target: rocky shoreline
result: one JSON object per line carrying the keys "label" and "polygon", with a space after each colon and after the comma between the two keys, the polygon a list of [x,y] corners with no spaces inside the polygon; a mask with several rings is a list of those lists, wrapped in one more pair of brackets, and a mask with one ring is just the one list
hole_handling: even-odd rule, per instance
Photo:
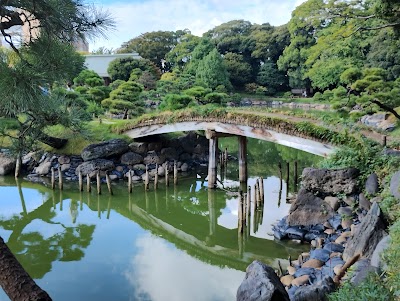
{"label": "rocky shoreline", "polygon": [[[246,276],[237,293],[237,300],[288,300],[294,301],[319,300],[327,300],[327,294],[334,291],[349,267],[353,265],[351,275],[346,275],[352,283],[357,284],[367,277],[369,272],[378,272],[382,268],[380,253],[388,246],[389,238],[386,232],[387,225],[379,208],[380,196],[375,197],[380,189],[376,174],[371,174],[363,187],[359,187],[359,171],[353,168],[336,170],[305,168],[302,174],[302,187],[291,206],[289,214],[274,225],[274,238],[279,239],[293,239],[303,242],[310,243],[310,251],[302,254],[294,260],[289,259],[289,264],[279,278],[273,269],[258,261],[253,262],[246,270]],[[258,295],[257,299],[251,297]]]}
{"label": "rocky shoreline", "polygon": [[[59,177],[58,170],[61,171],[63,180],[73,182],[78,181],[78,174],[94,180],[99,171],[102,183],[106,181],[106,173],[112,181],[126,180],[132,170],[131,177],[132,182],[141,183],[144,179],[147,167],[151,181],[157,173],[160,177],[164,177],[167,170],[172,173],[175,162],[178,172],[185,173],[199,166],[206,166],[208,162],[208,140],[203,136],[191,132],[184,136],[167,140],[163,139],[150,142],[135,142],[129,143],[121,139],[115,139],[87,146],[82,152],[80,156],[72,156],[32,152],[22,157],[22,168],[27,180],[48,185],[53,170],[55,170],[55,177]],[[0,174],[4,175],[12,173],[15,167],[15,160],[2,153],[0,160]]]}

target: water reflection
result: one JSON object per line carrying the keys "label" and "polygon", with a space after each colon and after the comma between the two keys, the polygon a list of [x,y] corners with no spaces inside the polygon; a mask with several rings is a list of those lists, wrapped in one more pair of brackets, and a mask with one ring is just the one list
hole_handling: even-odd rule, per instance
{"label": "water reflection", "polygon": [[[244,273],[230,268],[208,265],[201,261],[176,248],[162,239],[148,234],[136,241],[138,252],[130,261],[130,268],[124,274],[134,288],[135,296],[132,300],[145,300],[162,301],[167,300],[182,301],[191,300],[196,301],[213,300],[226,301],[235,299],[237,288],[243,279]],[[204,278],[204,274],[209,276]]]}
{"label": "water reflection", "polygon": [[[261,210],[255,210],[254,199],[246,213],[244,232],[238,231],[239,200],[236,162],[230,162],[227,168],[222,171],[221,190],[214,191],[207,189],[206,171],[200,170],[193,176],[180,180],[178,187],[171,184],[168,188],[161,182],[156,192],[152,187],[148,192],[140,185],[133,187],[133,193],[129,194],[126,185],[114,185],[113,197],[105,192],[98,196],[96,192],[79,192],[76,183],[64,183],[65,191],[51,190],[42,186],[22,181],[15,183],[13,178],[0,178],[0,191],[3,197],[0,201],[0,233],[26,269],[55,300],[232,300],[243,275],[243,271],[252,260],[259,259],[273,266],[277,266],[277,259],[284,261],[291,253],[293,258],[308,247],[289,243],[278,244],[268,234],[274,221],[288,213],[286,201],[287,190],[285,168],[280,175],[277,164],[283,157],[273,158],[278,153],[277,148],[260,150],[260,143],[252,147],[253,140],[248,147],[253,165],[249,164],[249,176],[248,185],[253,186],[258,176],[263,176],[265,200]],[[297,159],[302,157],[286,152],[286,158],[293,157]],[[0,300],[6,300],[4,293],[0,291]]]}

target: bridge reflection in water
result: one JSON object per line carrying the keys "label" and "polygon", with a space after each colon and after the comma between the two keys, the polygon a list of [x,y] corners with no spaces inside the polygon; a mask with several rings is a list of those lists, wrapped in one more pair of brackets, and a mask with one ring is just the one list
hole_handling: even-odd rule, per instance
{"label": "bridge reflection in water", "polygon": [[[237,170],[224,170],[219,176],[221,190],[208,190],[207,170],[200,170],[197,174],[180,179],[178,186],[165,187],[161,182],[157,190],[145,191],[142,185],[135,186],[132,194],[128,193],[126,185],[113,185],[114,195],[77,192],[77,183],[65,183],[63,191],[49,189],[44,186],[21,181],[18,186],[13,178],[2,178],[0,192],[4,196],[1,200],[0,233],[26,269],[55,300],[128,300],[134,295],[135,300],[162,300],[161,292],[166,296],[173,291],[175,295],[170,296],[170,300],[189,300],[193,292],[205,297],[191,300],[209,300],[216,296],[222,296],[217,300],[228,300],[232,299],[246,267],[252,260],[257,259],[276,267],[278,259],[284,263],[290,253],[293,257],[309,247],[292,243],[276,243],[269,234],[271,224],[287,213],[286,195],[294,190],[293,184],[290,192],[286,191],[285,168],[279,172],[274,158],[279,151],[272,146],[266,153],[262,148],[253,146],[248,158],[268,161],[272,165],[257,165],[250,165],[248,184],[253,187],[256,180],[255,173],[264,175],[265,201],[263,206],[254,212],[254,206],[249,211],[250,217],[243,232],[238,231],[239,201],[238,190],[239,182],[231,179],[237,177]],[[287,158],[302,159],[291,151],[286,153]]]}

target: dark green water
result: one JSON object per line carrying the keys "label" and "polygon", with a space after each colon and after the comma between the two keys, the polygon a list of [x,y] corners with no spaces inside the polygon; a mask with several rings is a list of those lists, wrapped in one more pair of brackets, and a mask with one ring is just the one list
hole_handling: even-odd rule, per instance
{"label": "dark green water", "polygon": [[[238,201],[237,162],[230,162],[228,169],[219,176],[224,189],[208,191],[205,169],[179,180],[178,186],[165,187],[161,182],[159,189],[145,192],[142,186],[135,186],[132,194],[127,193],[126,183],[114,184],[114,196],[110,197],[104,185],[102,195],[77,191],[77,184],[66,185],[62,192],[20,180],[19,186],[12,178],[0,178],[0,234],[25,268],[41,287],[47,291],[54,300],[163,300],[226,301],[235,299],[236,291],[244,276],[245,267],[256,258],[277,267],[277,260],[285,262],[290,254],[294,257],[310,247],[289,242],[276,242],[269,234],[273,222],[287,214],[289,208],[285,196],[295,190],[293,174],[290,170],[289,192],[285,181],[287,174],[283,167],[281,191],[278,162],[299,162],[299,175],[302,168],[316,163],[320,158],[295,150],[260,141],[250,139],[248,144],[249,172],[249,185],[254,184],[256,177],[264,176],[265,201],[263,213],[251,218],[248,234],[238,236]],[[224,139],[221,148],[228,147],[231,154],[235,155],[237,148],[235,139]],[[9,300],[4,292],[0,290],[0,300]]]}

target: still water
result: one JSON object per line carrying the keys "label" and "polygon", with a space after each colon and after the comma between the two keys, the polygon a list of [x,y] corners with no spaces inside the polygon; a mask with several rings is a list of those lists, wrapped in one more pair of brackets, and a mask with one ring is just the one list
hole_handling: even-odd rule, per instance
{"label": "still water", "polygon": [[[293,169],[289,173],[289,186],[285,163],[281,176],[277,163],[299,161],[299,175],[303,167],[315,165],[320,158],[300,151],[261,141],[249,139],[248,147],[249,171],[249,185],[253,185],[258,177],[264,177],[265,203],[262,211],[252,215],[244,235],[238,235],[238,179],[237,162],[231,160],[227,169],[219,174],[219,190],[208,191],[205,168],[179,180],[179,185],[166,187],[161,182],[158,189],[145,192],[142,186],[135,186],[132,194],[128,194],[125,182],[113,185],[114,195],[110,196],[104,186],[102,195],[98,196],[94,190],[90,193],[77,191],[77,183],[66,185],[64,191],[52,190],[42,185],[30,183],[22,180],[17,184],[13,178],[0,177],[0,234],[27,271],[36,281],[55,301],[72,300],[165,300],[222,301],[235,300],[236,291],[244,276],[244,272],[248,264],[257,259],[276,267],[279,259],[284,265],[290,253],[294,258],[309,246],[288,242],[276,242],[270,234],[272,223],[286,215],[289,208],[285,198],[296,190]],[[230,155],[236,156],[237,147],[235,139],[223,139],[220,148],[228,147]],[[9,300],[5,293],[0,289],[0,301]]]}

